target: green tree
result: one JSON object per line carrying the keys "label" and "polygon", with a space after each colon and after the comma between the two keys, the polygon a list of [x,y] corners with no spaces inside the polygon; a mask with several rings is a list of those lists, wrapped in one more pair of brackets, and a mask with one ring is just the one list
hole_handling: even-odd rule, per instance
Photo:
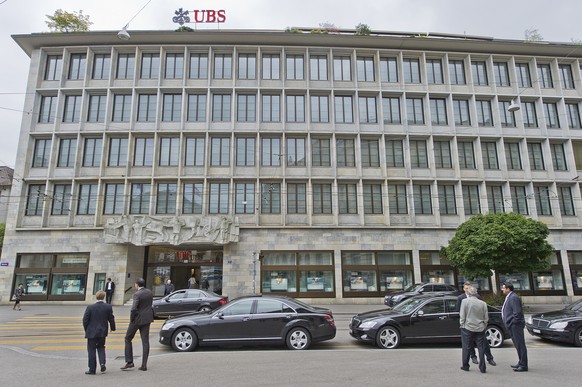
{"label": "green tree", "polygon": [[539,32],[537,29],[531,28],[524,31],[525,41],[528,42],[539,42],[543,41],[543,37]]}
{"label": "green tree", "polygon": [[63,9],[57,9],[53,15],[46,15],[47,19],[46,24],[52,32],[84,32],[89,31],[89,26],[93,24],[89,19],[89,15],[83,15],[83,11],[75,12],[70,13],[62,10]]}
{"label": "green tree", "polygon": [[461,225],[447,246],[441,248],[441,255],[447,258],[453,266],[457,267],[460,273],[471,280],[480,277],[488,277],[492,275],[492,270],[501,273],[527,272],[545,270],[549,269],[549,263],[548,259],[554,250],[553,246],[546,240],[549,234],[549,229],[545,224],[515,213],[496,213],[498,214],[475,215]]}
{"label": "green tree", "polygon": [[356,26],[355,31],[355,35],[360,36],[367,36],[371,34],[371,30],[369,26],[366,24],[360,23]]}
{"label": "green tree", "polygon": [[0,223],[0,252],[2,251],[4,235],[5,233],[5,226],[7,226],[3,223]]}

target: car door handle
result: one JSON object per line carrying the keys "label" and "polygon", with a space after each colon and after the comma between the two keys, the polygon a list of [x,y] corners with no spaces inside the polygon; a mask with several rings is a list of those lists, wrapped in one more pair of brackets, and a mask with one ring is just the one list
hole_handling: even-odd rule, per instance
{"label": "car door handle", "polygon": [[447,319],[447,316],[442,316],[438,318],[441,320]]}
{"label": "car door handle", "polygon": [[249,317],[243,317],[242,321],[244,321],[242,322],[248,321],[252,319]]}

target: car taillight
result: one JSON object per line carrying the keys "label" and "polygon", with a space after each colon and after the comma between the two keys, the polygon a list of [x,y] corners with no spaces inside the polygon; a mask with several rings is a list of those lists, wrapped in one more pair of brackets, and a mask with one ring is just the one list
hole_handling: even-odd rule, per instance
{"label": "car taillight", "polygon": [[325,317],[326,321],[331,325],[329,326],[334,326],[335,324],[334,319],[332,315],[326,315]]}
{"label": "car taillight", "polygon": [[225,305],[227,302],[227,300],[225,299],[221,299],[218,301],[221,305]]}

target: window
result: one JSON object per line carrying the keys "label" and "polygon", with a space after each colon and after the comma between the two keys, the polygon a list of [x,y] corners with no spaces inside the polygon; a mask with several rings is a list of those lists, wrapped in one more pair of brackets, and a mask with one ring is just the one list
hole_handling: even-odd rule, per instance
{"label": "window", "polygon": [[441,215],[454,215],[457,213],[455,195],[455,189],[454,185],[438,184],[439,206],[439,211]]}
{"label": "window", "polygon": [[519,143],[505,143],[505,151],[507,166],[508,170],[522,170],[522,165],[520,155]]}
{"label": "window", "polygon": [[503,87],[510,86],[510,80],[508,66],[507,62],[494,62],[493,67],[495,78],[496,85]]}
{"label": "window", "polygon": [[391,214],[408,214],[406,186],[406,184],[389,184],[388,186],[389,206],[389,210]]}
{"label": "window", "polygon": [[214,79],[232,79],[232,54],[214,54]]}
{"label": "window", "polygon": [[501,126],[505,128],[508,127],[516,127],[515,114],[515,112],[512,112],[508,110],[511,103],[510,101],[499,101],[498,106],[499,106],[499,110],[501,122]]}
{"label": "window", "polygon": [[188,94],[188,105],[187,120],[190,122],[202,122],[206,121],[206,116],[207,96],[204,94]]}
{"label": "window", "polygon": [[135,59],[135,55],[127,53],[120,53],[117,58],[116,79],[134,79]]}
{"label": "window", "polygon": [[431,189],[430,185],[414,184],[413,186],[414,198],[415,214],[432,214]]}
{"label": "window", "polygon": [[527,195],[524,186],[520,186],[510,185],[511,198],[512,204],[512,211],[516,213],[524,215],[528,215]]}
{"label": "window", "polygon": [[358,81],[363,82],[375,82],[374,67],[374,57],[357,57],[357,77]]}
{"label": "window", "polygon": [[576,103],[566,103],[565,105],[567,113],[569,127],[573,129],[578,129],[582,128],[582,125],[580,116],[579,105]]}
{"label": "window", "polygon": [[313,196],[313,214],[332,214],[332,203],[331,188],[331,184],[312,184]]}
{"label": "window", "polygon": [[238,79],[256,79],[256,54],[245,54],[243,53],[238,55]]}
{"label": "window", "polygon": [[463,60],[449,60],[449,68],[450,84],[466,84],[464,64]]}
{"label": "window", "polygon": [[44,80],[52,81],[53,80],[60,80],[62,72],[62,55],[47,55],[45,71],[44,76]]}
{"label": "window", "polygon": [[231,94],[213,94],[213,109],[212,120],[216,122],[226,122],[231,120]]}
{"label": "window", "polygon": [[526,63],[517,63],[515,64],[516,68],[516,74],[519,88],[529,87],[532,87],[531,77],[529,67],[530,66]]}
{"label": "window", "polygon": [[86,138],[84,142],[84,149],[83,162],[82,166],[87,167],[96,167],[100,166],[101,159],[102,153],[102,138]]}
{"label": "window", "polygon": [[408,124],[413,125],[421,125],[425,124],[424,117],[423,98],[406,98],[407,108],[407,118]]}
{"label": "window", "polygon": [[210,166],[229,166],[230,162],[230,138],[226,137],[213,137],[211,139],[211,143]]}
{"label": "window", "polygon": [[397,58],[389,58],[383,57],[385,58],[380,58],[380,78],[382,82],[394,83],[398,83],[398,77]]}
{"label": "window", "polygon": [[573,89],[575,88],[573,76],[572,69],[570,64],[558,64],[561,82],[561,84],[563,89]]}
{"label": "window", "polygon": [[247,137],[236,137],[236,166],[255,166],[255,138]]}
{"label": "window", "polygon": [[306,183],[287,183],[287,213],[292,214],[306,214]]}
{"label": "window", "polygon": [[189,77],[191,79],[208,79],[208,54],[202,53],[190,53]]}
{"label": "window", "polygon": [[183,186],[183,214],[202,214],[203,198],[203,183],[185,183]]}
{"label": "window", "polygon": [[128,138],[111,138],[109,144],[109,151],[108,166],[126,166],[127,158]]}
{"label": "window", "polygon": [[560,128],[560,124],[559,121],[557,104],[555,103],[544,103],[544,109],[545,113],[546,125],[549,128]]}
{"label": "window", "polygon": [[481,142],[482,153],[483,163],[484,169],[496,170],[499,169],[497,154],[497,144],[494,142]]}
{"label": "window", "polygon": [[46,195],[45,194],[45,184],[31,184],[28,188],[28,193],[26,205],[25,216],[41,216]]}
{"label": "window", "polygon": [[69,214],[70,210],[71,196],[71,184],[55,184],[53,191],[51,215],[65,215]]}
{"label": "window", "polygon": [[79,95],[66,95],[65,98],[65,102],[63,118],[63,122],[68,123],[77,123],[80,121],[81,99],[82,97]]}
{"label": "window", "polygon": [[287,116],[286,118],[287,122],[305,122],[305,95],[286,95],[286,108]]}
{"label": "window", "polygon": [[133,183],[131,186],[130,211],[128,212],[131,214],[149,214],[149,208],[151,192],[151,185],[146,183]]}
{"label": "window", "polygon": [[72,53],[70,56],[69,70],[68,75],[68,80],[82,80],[85,78],[86,64],[86,54],[76,53]]}
{"label": "window", "polygon": [[186,137],[185,154],[185,166],[204,166],[204,161],[205,139],[202,137]]}
{"label": "window", "polygon": [[310,103],[311,111],[311,122],[316,123],[329,123],[329,97],[325,95],[326,96],[320,95],[311,95],[310,97],[311,105]]}
{"label": "window", "polygon": [[336,143],[337,163],[338,167],[355,167],[355,145],[353,139],[337,139]]}
{"label": "window", "polygon": [[353,113],[352,96],[335,96],[335,119],[336,123],[353,123]]}
{"label": "window", "polygon": [[543,157],[542,144],[540,143],[527,143],[528,150],[529,160],[531,170],[545,170],[545,166]]}
{"label": "window", "polygon": [[77,140],[75,139],[65,138],[60,140],[59,153],[57,164],[57,167],[74,167],[76,155],[76,148]]}
{"label": "window", "polygon": [[404,167],[404,160],[403,141],[399,139],[397,140],[386,140],[385,145],[386,161],[387,167],[401,168]]}
{"label": "window", "polygon": [[366,168],[367,167],[380,167],[379,152],[379,145],[378,140],[366,139],[362,139],[360,144],[361,148],[362,167]]}
{"label": "window", "polygon": [[87,118],[87,122],[104,122],[105,116],[105,111],[107,95],[89,95],[89,102]]}
{"label": "window", "polygon": [[459,167],[462,169],[476,169],[473,142],[471,141],[458,141],[457,146],[458,150],[459,162]]}
{"label": "window", "polygon": [[567,169],[566,159],[565,152],[563,144],[550,144],[552,156],[552,160],[554,168],[554,170],[559,171],[566,171]]}
{"label": "window", "polygon": [[79,215],[94,215],[96,212],[96,208],[98,193],[98,184],[81,184],[79,187],[79,191],[77,213]]}
{"label": "window", "polygon": [[110,68],[111,58],[109,54],[94,54],[92,78],[100,80],[109,79]]}
{"label": "window", "polygon": [[546,186],[534,186],[534,192],[537,214],[540,215],[552,215],[550,200],[550,195],[552,191]]}
{"label": "window", "polygon": [[575,212],[573,199],[571,187],[559,186],[558,189],[558,199],[559,201],[561,214],[564,216],[574,216]]}
{"label": "window", "polygon": [[254,194],[255,196],[255,184],[251,183],[236,183],[235,188],[236,192],[235,205],[235,213],[250,214],[254,213],[255,205]]}
{"label": "window", "polygon": [[431,116],[431,123],[434,125],[448,125],[447,115],[446,108],[446,99],[434,99],[432,98],[428,101],[430,102]]}
{"label": "window", "polygon": [[377,123],[376,98],[374,97],[358,97],[359,105],[359,115],[360,123]]}
{"label": "window", "polygon": [[140,94],[138,97],[138,101],[137,122],[155,122],[156,118],[157,106],[157,94]]}
{"label": "window", "polygon": [[413,168],[428,168],[428,164],[427,147],[425,140],[410,140],[409,144],[410,148],[411,166]]}
{"label": "window", "polygon": [[180,141],[180,137],[160,137],[160,147],[159,166],[178,166],[179,161]]}
{"label": "window", "polygon": [[488,81],[486,65],[485,61],[472,61],[471,64],[473,81],[473,85],[478,86],[488,86]]}
{"label": "window", "polygon": [[163,94],[163,102],[162,121],[167,122],[179,122],[181,119],[182,94]]}
{"label": "window", "polygon": [[237,97],[237,122],[256,122],[256,95],[250,94],[238,94]]}
{"label": "window", "polygon": [[491,105],[491,101],[487,100],[476,100],[478,126],[489,127],[493,126],[493,121]]}
{"label": "window", "polygon": [[333,64],[334,62],[334,80],[339,81],[351,81],[351,58],[348,56],[341,56],[339,57],[334,57]]}
{"label": "window", "polygon": [[464,99],[453,99],[453,109],[454,115],[455,125],[464,126],[470,126],[471,124],[469,109],[469,101]]}
{"label": "window", "polygon": [[261,166],[279,166],[281,163],[281,156],[280,139],[278,138],[270,138],[266,137],[262,139],[262,143]]}
{"label": "window", "polygon": [[280,95],[262,95],[262,122],[280,122]]}
{"label": "window", "polygon": [[209,214],[227,214],[229,205],[229,183],[211,183],[209,186]]}
{"label": "window", "polygon": [[427,79],[429,84],[443,84],[444,82],[443,78],[442,63],[441,59],[427,59],[426,62]]}
{"label": "window", "polygon": [[153,158],[154,138],[136,138],[135,141],[134,158],[133,162],[134,166],[152,166],[153,162]]}
{"label": "window", "polygon": [[51,139],[45,139],[42,138],[34,140],[34,154],[32,158],[32,168],[44,168],[48,167],[48,164],[51,153]]}
{"label": "window", "polygon": [[123,214],[124,196],[124,184],[106,184],[104,210],[104,214]]}
{"label": "window", "polygon": [[540,87],[543,88],[553,88],[553,81],[551,73],[551,69],[549,64],[538,64],[538,80],[540,83]]}
{"label": "window", "polygon": [[310,55],[310,80],[315,80],[324,81],[328,80],[327,63],[327,57],[324,55]]}
{"label": "window", "polygon": [[176,207],[177,187],[176,183],[159,183],[157,186],[157,193],[156,214],[176,214]]}
{"label": "window", "polygon": [[400,99],[397,97],[383,97],[382,99],[383,109],[383,113],[384,117],[383,118],[384,124],[400,124],[401,122],[400,103]]}
{"label": "window", "polygon": [[382,193],[382,188],[381,184],[376,184],[364,183],[362,186],[363,190],[364,210],[364,214],[383,214]]}
{"label": "window", "polygon": [[355,184],[338,183],[338,198],[339,214],[358,214],[357,205],[357,188]]}
{"label": "window", "polygon": [[501,213],[505,211],[505,202],[502,191],[502,186],[494,185],[487,185],[487,191],[488,209],[490,213]]}
{"label": "window", "polygon": [[331,166],[331,157],[330,138],[317,138],[311,137],[311,159],[313,167],[327,167]]}
{"label": "window", "polygon": [[56,112],[57,102],[57,96],[41,96],[41,102],[38,121],[40,123],[54,123],[55,116]]}
{"label": "window", "polygon": [[479,186],[478,185],[462,185],[463,196],[464,210],[465,215],[474,215],[480,213]]}
{"label": "window", "polygon": [[452,168],[452,160],[450,146],[450,141],[434,141],[433,145],[434,149],[435,164],[436,168]]}
{"label": "window", "polygon": [[165,74],[165,79],[182,79],[184,70],[184,57],[183,53],[166,53]]}
{"label": "window", "polygon": [[305,138],[286,138],[286,154],[287,166],[306,166],[305,157]]}
{"label": "window", "polygon": [[267,214],[281,214],[281,188],[279,183],[261,183],[261,212]]}
{"label": "window", "polygon": [[304,68],[303,55],[287,55],[286,60],[286,79],[291,80],[304,80]]}
{"label": "window", "polygon": [[533,127],[537,128],[538,126],[536,109],[535,102],[526,101],[522,101],[523,108],[522,111],[523,122],[525,127]]}
{"label": "window", "polygon": [[420,72],[420,64],[418,59],[404,58],[403,62],[404,82],[407,83],[416,84],[421,83]]}
{"label": "window", "polygon": [[158,53],[143,53],[141,63],[141,79],[158,79],[159,75],[160,65],[160,58]]}
{"label": "window", "polygon": [[114,101],[112,121],[117,122],[129,122],[131,111],[131,105],[132,95],[124,95],[118,94],[114,96]]}
{"label": "window", "polygon": [[262,78],[266,80],[280,80],[280,54],[263,54],[262,59]]}

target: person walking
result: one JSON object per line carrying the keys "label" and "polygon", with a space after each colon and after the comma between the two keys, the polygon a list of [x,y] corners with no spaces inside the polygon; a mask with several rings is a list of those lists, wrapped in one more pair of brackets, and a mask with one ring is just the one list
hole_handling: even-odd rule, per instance
{"label": "person walking", "polygon": [[20,282],[15,290],[14,295],[15,303],[13,307],[13,310],[16,310],[17,307],[19,311],[21,310],[21,306],[20,305],[21,299],[24,294],[24,290],[22,282],[21,284]]}
{"label": "person walking", "polygon": [[166,296],[174,292],[175,288],[170,279],[167,279],[166,283],[164,286],[164,296]]}
{"label": "person walking", "polygon": [[198,284],[196,279],[195,274],[192,274],[189,280],[188,279],[188,284],[190,289],[197,289],[199,288],[199,284]]}
{"label": "person walking", "polygon": [[145,288],[145,279],[139,278],[134,285],[137,290],[133,296],[133,301],[130,314],[130,320],[125,337],[125,365],[120,369],[125,370],[133,368],[134,364],[132,340],[139,329],[142,345],[142,363],[138,370],[147,371],[147,364],[150,348],[149,339],[150,325],[154,319],[154,315],[152,306],[153,298],[153,294],[150,289]]}
{"label": "person walking", "polygon": [[461,333],[463,338],[462,359],[462,364],[461,369],[465,371],[469,371],[469,364],[470,354],[473,350],[475,343],[477,347],[479,355],[479,368],[481,373],[486,373],[486,368],[484,354],[485,331],[488,323],[488,311],[487,304],[476,297],[477,291],[474,287],[470,286],[466,291],[467,297],[461,304],[460,315],[460,321]]}
{"label": "person walking", "polygon": [[96,375],[96,352],[99,359],[100,369],[102,373],[106,371],[106,361],[105,344],[108,333],[108,324],[112,331],[116,331],[116,326],[112,306],[102,301],[106,295],[105,291],[99,290],[96,294],[97,303],[87,306],[83,318],[83,325],[87,341],[88,363],[89,370],[84,373],[88,375]]}
{"label": "person walking", "polygon": [[517,351],[518,357],[518,363],[514,365],[511,365],[515,372],[528,372],[528,360],[524,334],[525,322],[521,298],[513,291],[514,289],[513,284],[507,282],[502,285],[502,292],[506,295],[504,303],[502,307],[502,317],[505,325],[510,334],[512,340]]}
{"label": "person walking", "polygon": [[115,290],[115,284],[110,277],[109,279],[108,277],[107,282],[105,285],[106,301],[107,304],[111,304],[112,300],[112,297]]}

